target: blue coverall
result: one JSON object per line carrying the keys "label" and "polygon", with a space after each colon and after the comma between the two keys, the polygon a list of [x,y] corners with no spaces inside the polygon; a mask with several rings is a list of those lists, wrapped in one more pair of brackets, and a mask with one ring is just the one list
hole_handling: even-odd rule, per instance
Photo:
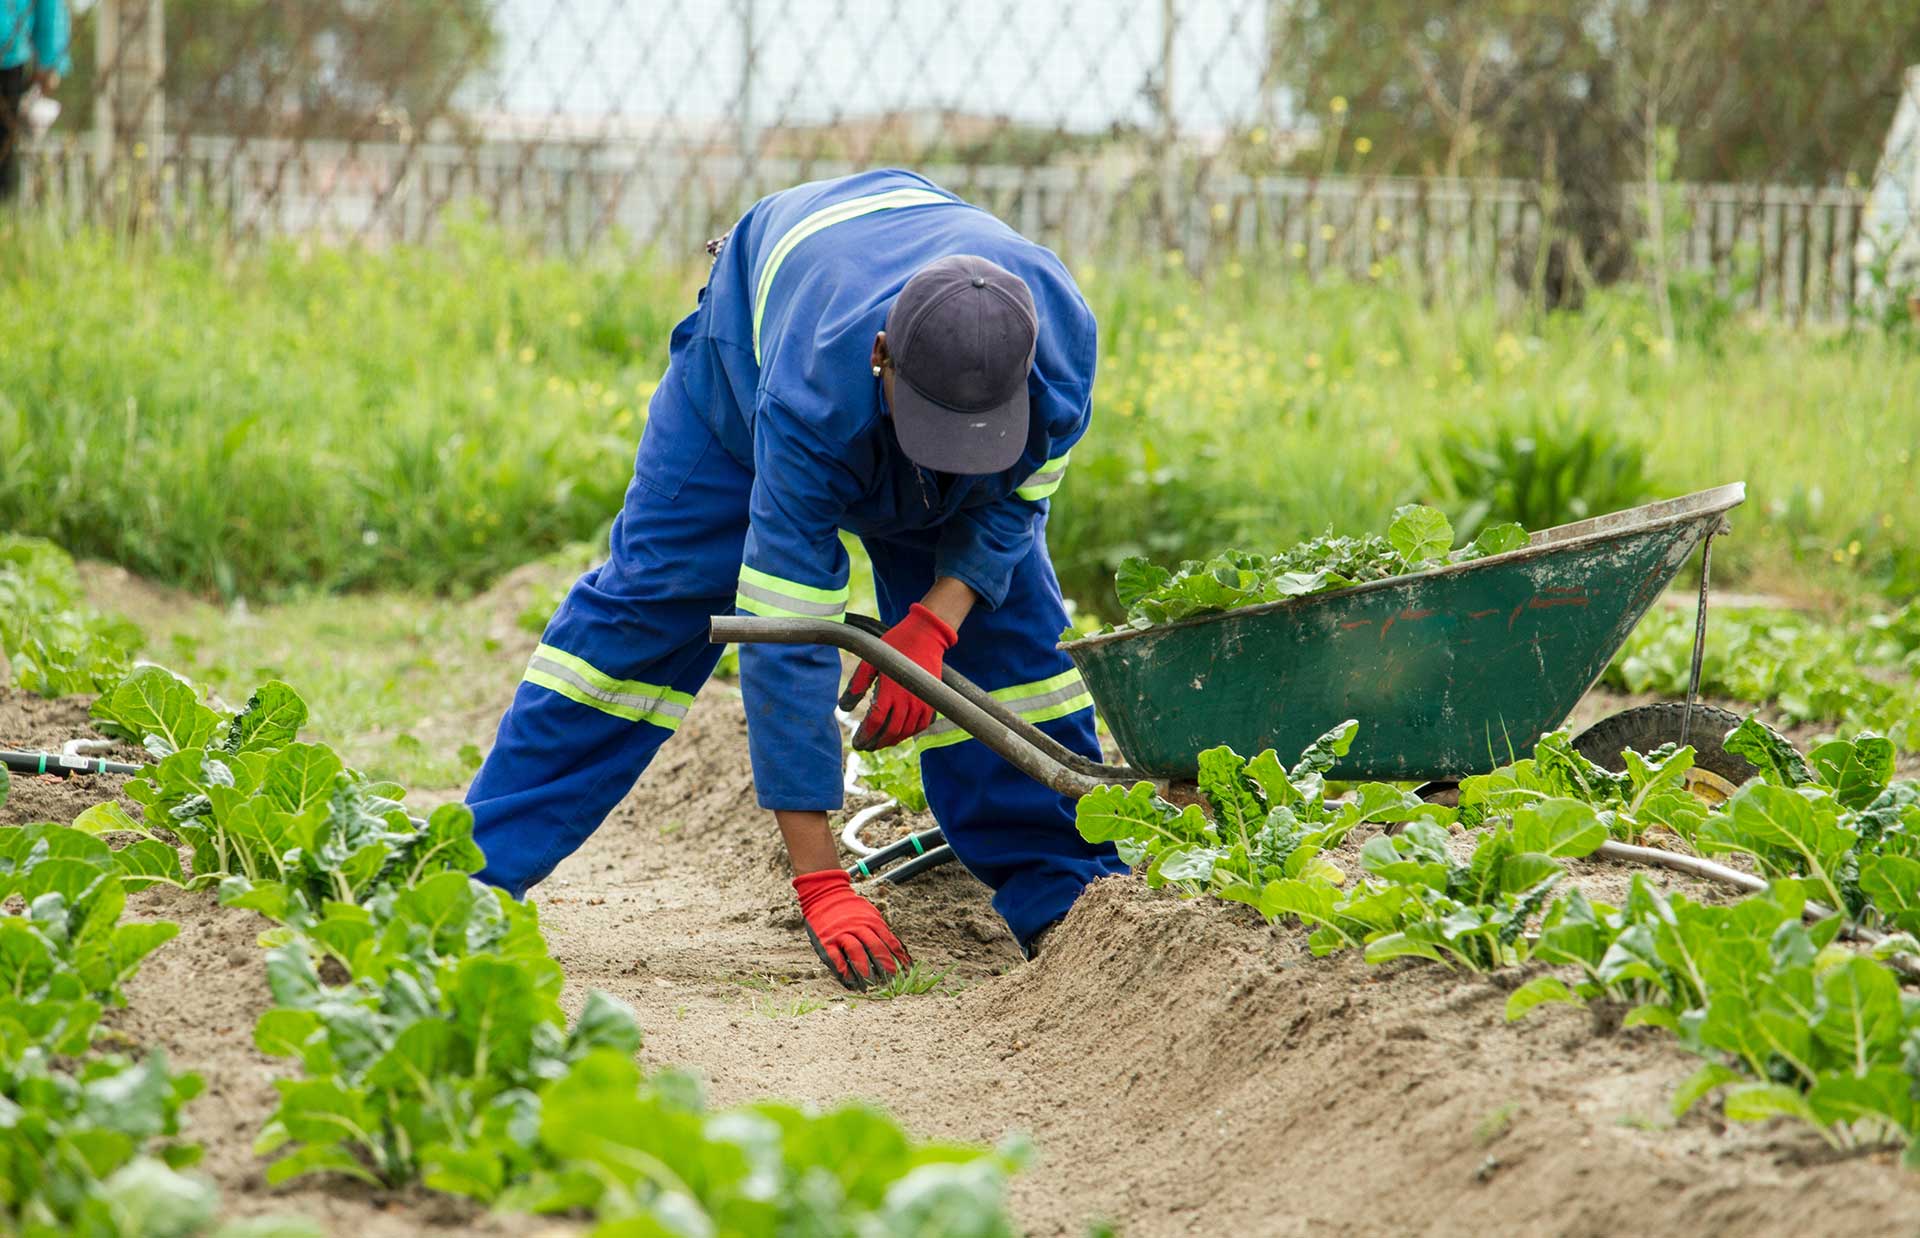
{"label": "blue coverall", "polygon": [[[917,175],[892,169],[802,185],[758,201],[724,240],[697,309],[676,327],[606,562],[580,577],[550,622],[468,798],[487,865],[482,877],[519,895],[586,840],[677,727],[721,652],[707,641],[708,617],[721,613],[844,619],[850,567],[840,531],[859,536],[873,564],[882,619],[895,624],[940,575],[961,579],[979,596],[946,662],[1077,753],[1098,757],[1090,697],[1056,639],[1068,619],[1043,540],[1049,501],[1090,418],[1096,323],[1065,268],[1052,253]],[[956,253],[983,256],[1025,280],[1039,316],[1027,452],[1011,470],[988,476],[938,475],[916,467],[897,447],[869,359],[899,289],[926,262]],[[994,891],[994,904],[1022,945],[1066,912],[1088,881],[1125,870],[1110,845],[1088,845],[1073,827],[1073,802],[1037,783],[941,719],[919,737],[926,796],[958,859]],[[834,718],[841,655],[827,646],[745,645],[739,662],[758,802],[768,810],[831,811],[842,804],[842,733]]]}

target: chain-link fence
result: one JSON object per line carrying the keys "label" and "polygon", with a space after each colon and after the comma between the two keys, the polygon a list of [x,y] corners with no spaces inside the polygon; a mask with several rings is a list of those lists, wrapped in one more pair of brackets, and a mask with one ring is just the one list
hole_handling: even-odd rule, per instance
{"label": "chain-link fence", "polygon": [[[1076,259],[1179,261],[1198,271],[1232,260],[1358,278],[1415,277],[1436,290],[1492,290],[1561,305],[1617,279],[1657,280],[1671,296],[1709,295],[1794,318],[1825,319],[1903,303],[1920,263],[1920,7],[1907,0],[1533,0],[945,0],[74,0],[73,72],[56,92],[60,117],[26,149],[26,197],[60,220],[234,238],[289,234],[378,245],[429,238],[448,218],[474,210],[570,253],[609,243],[691,257],[757,196],[791,183],[885,163],[914,166]],[[0,0],[2,16],[51,1]]]}

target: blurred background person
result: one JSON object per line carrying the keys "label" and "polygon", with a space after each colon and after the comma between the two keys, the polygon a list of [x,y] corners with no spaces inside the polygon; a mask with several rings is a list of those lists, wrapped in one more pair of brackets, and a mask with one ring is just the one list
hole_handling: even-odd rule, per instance
{"label": "blurred background person", "polygon": [[66,0],[0,0],[0,202],[10,201],[18,194],[22,178],[22,154],[29,130],[24,106],[33,87],[50,96],[70,71],[70,20]]}

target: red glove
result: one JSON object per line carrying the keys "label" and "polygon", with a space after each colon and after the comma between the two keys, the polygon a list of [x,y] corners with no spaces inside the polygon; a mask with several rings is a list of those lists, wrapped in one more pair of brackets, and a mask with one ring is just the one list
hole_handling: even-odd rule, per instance
{"label": "red glove", "polygon": [[848,873],[836,868],[802,874],[792,879],[810,941],[819,957],[848,989],[864,990],[883,973],[889,977],[912,962],[910,957],[889,928],[876,908],[853,890]]}
{"label": "red glove", "polygon": [[[879,690],[852,742],[854,750],[869,751],[895,746],[926,729],[933,722],[934,708],[888,677],[879,676]],[[957,642],[957,635],[949,625],[921,603],[913,603],[906,617],[887,632],[883,642],[906,655],[936,679],[942,676],[944,654]],[[866,692],[878,674],[873,665],[863,662],[857,669],[842,700],[842,709],[850,709]]]}

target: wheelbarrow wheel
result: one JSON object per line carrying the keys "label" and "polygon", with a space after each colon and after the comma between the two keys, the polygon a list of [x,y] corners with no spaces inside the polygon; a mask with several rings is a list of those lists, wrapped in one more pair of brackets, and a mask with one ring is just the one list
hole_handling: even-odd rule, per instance
{"label": "wheelbarrow wheel", "polygon": [[[1628,748],[1645,754],[1667,744],[1680,744],[1686,716],[1685,703],[1663,702],[1624,710],[1596,722],[1573,739],[1574,750],[1614,773],[1626,770],[1622,754]],[[1724,802],[1743,783],[1759,772],[1747,759],[1724,748],[1724,735],[1740,724],[1743,717],[1728,710],[1696,704],[1686,742],[1695,749],[1695,764],[1688,776],[1688,789],[1710,803]]]}

